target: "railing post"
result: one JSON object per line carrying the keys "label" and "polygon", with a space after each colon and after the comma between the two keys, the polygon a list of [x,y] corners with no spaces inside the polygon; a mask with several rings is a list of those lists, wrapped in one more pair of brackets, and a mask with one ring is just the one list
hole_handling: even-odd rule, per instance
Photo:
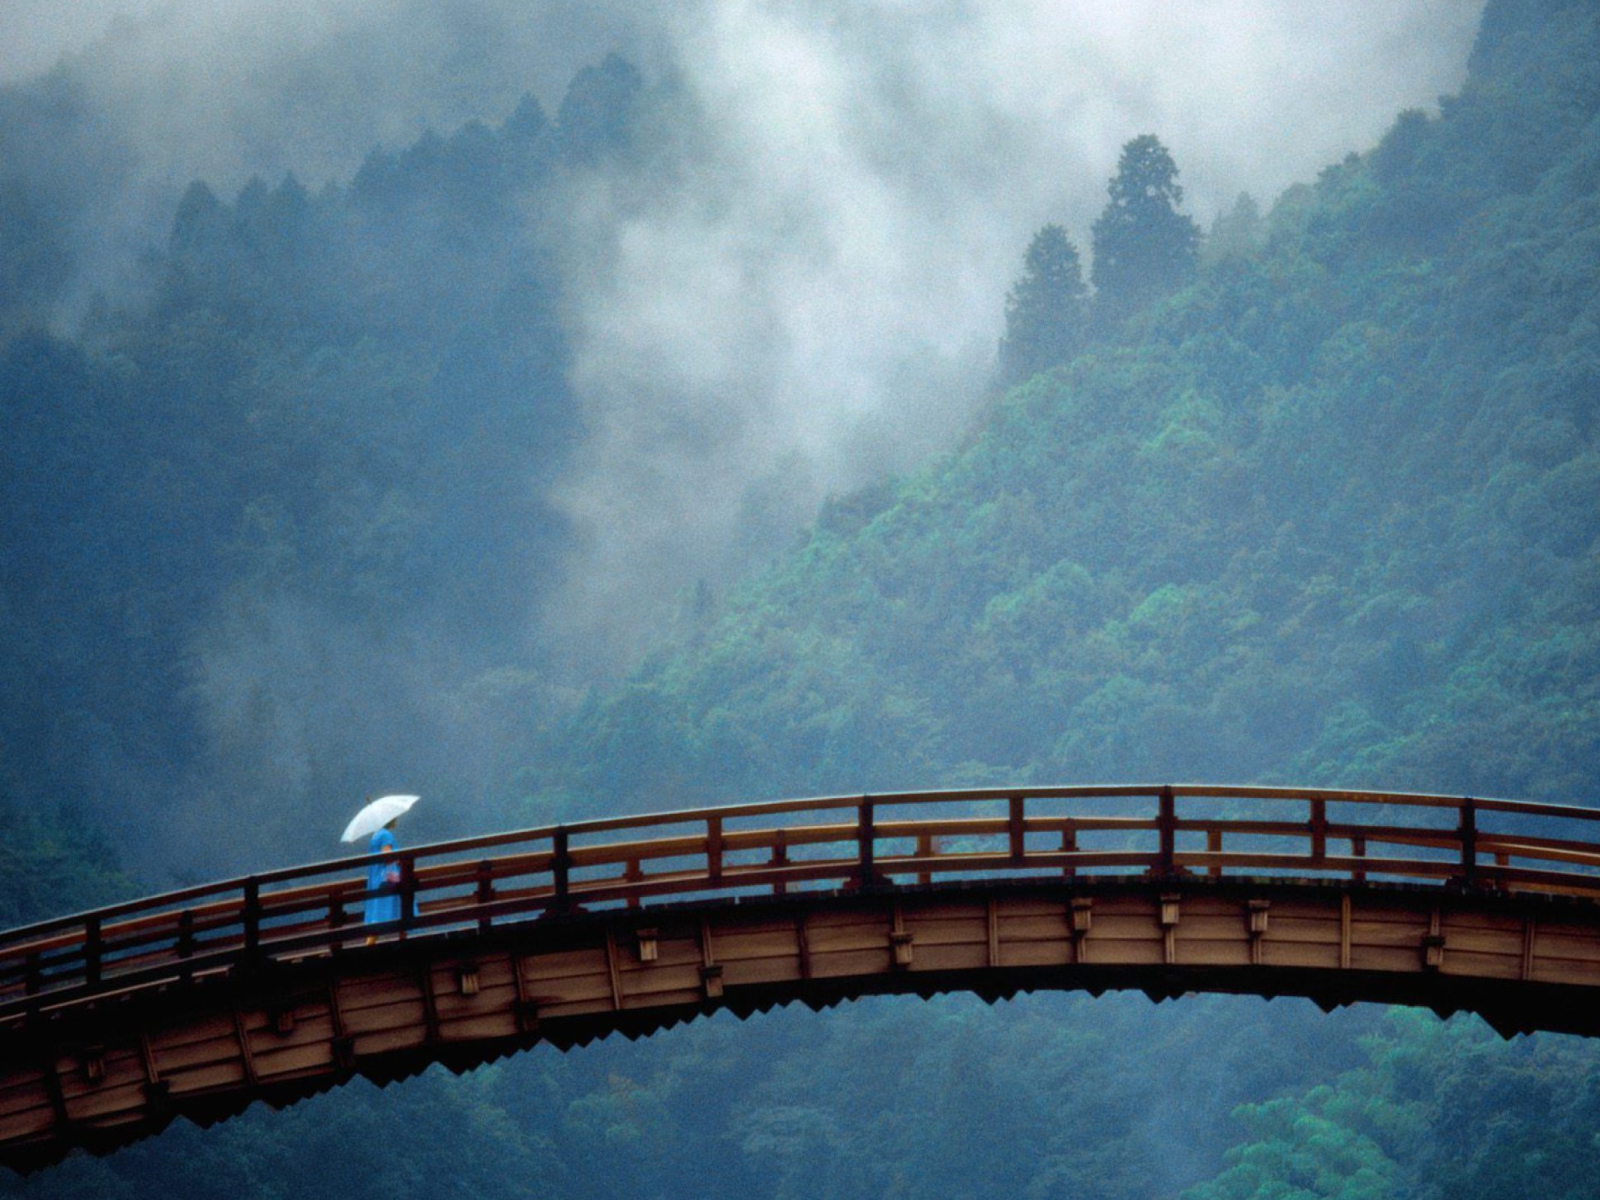
{"label": "railing post", "polygon": [[1170,878],[1176,874],[1175,857],[1175,830],[1176,822],[1174,793],[1170,786],[1164,786],[1159,793],[1157,824],[1159,842],[1158,875],[1164,878]]}
{"label": "railing post", "polygon": [[[775,867],[785,866],[789,863],[787,847],[787,829],[780,828],[775,831],[771,860],[771,865]],[[773,884],[774,894],[780,896],[787,895],[787,883],[781,879]]]}
{"label": "railing post", "polygon": [[[477,884],[475,894],[475,901],[480,910],[492,903],[494,898],[493,875],[493,866],[489,860],[481,860],[477,867]],[[492,926],[492,917],[480,911],[477,925],[480,933],[487,933]]]}
{"label": "railing post", "polygon": [[722,818],[718,816],[708,816],[707,821],[706,854],[707,858],[707,872],[709,880],[714,884],[719,883],[722,877],[723,859],[723,833]]}
{"label": "railing post", "polygon": [[1327,828],[1326,801],[1321,797],[1311,797],[1310,802],[1310,851],[1313,864],[1320,865],[1325,861]]}
{"label": "railing post", "polygon": [[187,964],[187,960],[192,957],[195,948],[194,925],[194,914],[192,909],[185,908],[179,915],[178,928],[177,951],[179,958],[184,964],[180,970],[180,978],[186,983],[192,981],[192,973]]}
{"label": "railing post", "polygon": [[399,887],[401,900],[400,919],[400,936],[404,938],[406,931],[415,926],[417,886],[415,868],[415,856],[407,851],[400,859],[400,880]]}
{"label": "railing post", "polygon": [[91,915],[86,920],[85,931],[84,954],[85,958],[84,971],[85,982],[92,987],[100,985],[102,977],[102,958],[103,950],[101,923],[99,915]]}
{"label": "railing post", "polygon": [[244,954],[247,961],[253,961],[259,952],[260,936],[260,910],[259,881],[252,875],[245,880],[243,891],[244,902],[242,918],[243,924]]}
{"label": "railing post", "polygon": [[870,797],[863,797],[858,807],[858,886],[865,888],[878,882],[875,866],[875,846],[874,805]]}
{"label": "railing post", "polygon": [[1025,797],[1019,794],[1009,797],[1008,825],[1009,845],[1009,853],[1012,864],[1018,866],[1023,864],[1026,849],[1025,838],[1025,816],[1024,809]]}
{"label": "railing post", "polygon": [[546,912],[565,915],[570,909],[569,893],[570,883],[570,860],[568,832],[564,826],[558,826],[552,835],[553,847],[553,856],[552,867],[554,893],[552,902]]}
{"label": "railing post", "polygon": [[1477,837],[1475,800],[1470,797],[1462,799],[1459,809],[1460,814],[1458,832],[1461,850],[1461,885],[1466,888],[1475,888],[1478,882],[1477,871]]}

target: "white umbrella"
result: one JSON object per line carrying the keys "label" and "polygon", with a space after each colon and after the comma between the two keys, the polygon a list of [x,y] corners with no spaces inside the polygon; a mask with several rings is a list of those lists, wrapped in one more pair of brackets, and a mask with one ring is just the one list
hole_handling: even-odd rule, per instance
{"label": "white umbrella", "polygon": [[386,825],[392,820],[407,812],[420,797],[413,795],[388,795],[375,800],[368,804],[357,813],[345,830],[341,840],[347,844],[370,834]]}

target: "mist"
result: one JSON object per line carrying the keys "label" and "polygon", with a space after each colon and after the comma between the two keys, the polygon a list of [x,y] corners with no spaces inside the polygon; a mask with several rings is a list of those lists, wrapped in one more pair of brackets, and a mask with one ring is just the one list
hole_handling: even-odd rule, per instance
{"label": "mist", "polygon": [[[657,108],[683,119],[640,132],[645,159],[673,136],[671,186],[643,186],[637,158],[575,175],[554,222],[582,436],[558,480],[531,480],[570,525],[550,598],[526,615],[527,639],[554,677],[493,674],[451,642],[472,634],[431,627],[409,630],[405,662],[291,594],[218,615],[195,644],[192,693],[209,754],[166,811],[167,826],[216,846],[227,839],[215,792],[288,793],[280,825],[306,825],[313,799],[375,787],[457,786],[481,797],[437,825],[419,808],[418,833],[445,835],[504,820],[496,788],[515,767],[518,737],[487,732],[508,713],[622,671],[699,596],[715,596],[792,543],[825,498],[916,467],[957,442],[989,389],[1006,294],[1033,230],[1057,221],[1084,251],[1122,144],[1144,131],[1158,134],[1179,163],[1188,211],[1204,226],[1245,191],[1266,207],[1283,189],[1376,142],[1401,109],[1432,106],[1461,82],[1481,4],[1412,0],[1376,9],[1251,0],[1192,5],[1034,1],[1018,4],[709,0],[670,6],[400,0],[367,4],[95,0],[64,21],[58,7],[26,0],[11,6],[0,74],[15,111],[36,114],[8,131],[6,170],[73,200],[61,231],[64,267],[44,290],[57,327],[69,330],[100,297],[136,294],[141,252],[164,243],[179,195],[197,177],[229,197],[258,175],[274,183],[291,173],[313,191],[346,186],[374,147],[401,151],[425,132],[505,119],[527,93],[554,114],[574,73],[615,51],[637,66]],[[60,95],[72,101],[26,109],[18,99]],[[125,804],[133,826],[149,804]],[[173,853],[165,834],[147,852]]]}
{"label": "mist", "polygon": [[822,496],[913,465],[957,436],[983,391],[1008,288],[1030,233],[1048,221],[1063,222],[1084,250],[1123,142],[1142,131],[1158,130],[1181,166],[1190,209],[1204,225],[1245,190],[1265,201],[1351,151],[1370,147],[1401,108],[1429,104],[1460,82],[1478,6],[1419,2],[1377,12],[1276,3],[1209,4],[849,5],[716,3],[661,37],[711,135],[700,173],[680,190],[620,214],[600,188],[576,208],[580,247],[612,242],[579,301],[577,382],[595,433],[563,495],[585,536],[569,603],[556,606],[553,632],[588,647],[600,640],[627,660],[626,631],[651,627],[643,600],[682,591],[691,569],[719,587],[790,530],[750,529],[753,486],[758,520],[799,525]]}
{"label": "mist", "polygon": [[1061,222],[1083,249],[1122,143],[1141,132],[1157,131],[1179,162],[1189,210],[1204,225],[1245,190],[1263,203],[1347,153],[1370,147],[1402,108],[1431,105],[1460,82],[1481,4],[1419,0],[1373,9],[1248,0],[1193,6],[1036,2],[1019,5],[712,1],[655,8],[569,3],[212,4],[186,0],[81,5],[69,28],[52,5],[17,7],[3,70],[15,79],[54,60],[80,80],[135,164],[85,226],[101,230],[76,297],[101,286],[140,239],[159,240],[177,194],[195,176],[224,191],[292,172],[313,188],[347,180],[373,146],[402,147],[429,128],[449,131],[470,118],[501,119],[530,91],[553,111],[572,72],[614,49],[678,90],[703,123],[691,173],[678,188],[641,198],[623,180],[593,180],[568,209],[575,384],[592,435],[558,495],[579,530],[565,601],[551,606],[546,635],[587,664],[625,665],[700,579],[718,590],[792,539],[822,497],[913,466],[958,437],[983,391],[1008,288],[1032,230]]}

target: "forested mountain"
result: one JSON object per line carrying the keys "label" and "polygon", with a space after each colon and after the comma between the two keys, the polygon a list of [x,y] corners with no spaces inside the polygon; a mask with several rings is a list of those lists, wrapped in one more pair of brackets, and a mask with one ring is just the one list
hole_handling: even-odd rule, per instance
{"label": "forested mountain", "polygon": [[1584,798],[1597,771],[1600,462],[1593,415],[1600,382],[1595,249],[1600,91],[1592,16],[1581,7],[1529,6],[1521,22],[1491,5],[1467,86],[1434,117],[1406,112],[1378,147],[1287,193],[1236,250],[1058,366],[1001,397],[960,451],[918,475],[831,502],[800,549],[751,583],[679,649],[666,651],[580,719],[571,793],[667,804],[695,798],[876,789],[984,779],[1056,781],[1176,777],[1343,782],[1572,800]]}
{"label": "forested mountain", "polygon": [[142,291],[92,311],[76,339],[50,332],[29,263],[41,253],[56,198],[18,183],[1,248],[19,287],[0,294],[0,399],[8,424],[0,459],[5,657],[0,735],[14,790],[92,808],[135,837],[152,813],[132,797],[171,794],[160,838],[191,837],[203,863],[242,865],[234,830],[248,824],[254,849],[305,859],[328,849],[301,834],[326,793],[360,794],[375,776],[413,772],[416,784],[448,771],[455,789],[493,791],[529,752],[524,726],[543,693],[527,632],[557,573],[567,529],[548,499],[582,423],[568,388],[561,271],[548,230],[586,174],[629,154],[644,83],[615,56],[575,77],[553,123],[531,96],[499,125],[469,124],[445,138],[431,133],[397,154],[375,149],[350,183],[310,194],[292,175],[272,185],[255,178],[229,201],[198,180],[181,199],[165,244],[146,258]]}
{"label": "forested mountain", "polygon": [[[192,780],[196,736],[215,753],[303,766],[298,795],[344,787],[394,747],[353,723],[348,757],[295,756],[293,721],[354,722],[348,696],[281,713],[227,652],[232,630],[269,628],[282,653],[383,653],[382,682],[427,669],[473,714],[527,714],[494,754],[515,759],[526,821],[787,794],[1003,781],[1196,778],[1376,785],[1586,803],[1600,764],[1600,18],[1587,3],[1493,0],[1462,91],[1265,207],[1241,204],[1205,245],[1169,221],[1176,260],[1119,283],[1096,262],[1084,288],[1073,235],[1102,241],[1128,222],[1040,232],[1015,290],[1002,369],[1011,376],[957,450],[920,471],[829,502],[801,544],[725,598],[708,601],[630,677],[563,713],[548,705],[533,649],[505,650],[497,619],[540,590],[541,548],[564,536],[525,470],[557,472],[578,428],[564,389],[559,257],[537,218],[598,155],[644,153],[627,131],[670,116],[620,59],[582,75],[552,124],[536,108],[372,159],[351,185],[310,196],[290,179],[224,200],[199,185],[186,196],[141,308],[100,313],[76,341],[8,325],[0,381],[9,430],[4,471],[7,867],[1,901],[20,919],[69,890],[83,903],[127,885],[81,816],[17,817],[21,804],[139,772]],[[379,1195],[426,1189],[479,1195],[1146,1198],[1599,1196],[1600,1049],[1558,1036],[1502,1043],[1474,1021],[1246,1000],[1038,996],[990,1009],[973,1000],[866,1002],[839,1013],[715,1019],[644,1042],[529,1054],[456,1080],[440,1072],[379,1094],[365,1085],[204,1133],[184,1127],[106,1160],[76,1160],[7,1189],[19,1195]],[[237,723],[198,731],[172,719],[165,696],[204,692]],[[420,632],[470,615],[485,631],[448,655]]]}

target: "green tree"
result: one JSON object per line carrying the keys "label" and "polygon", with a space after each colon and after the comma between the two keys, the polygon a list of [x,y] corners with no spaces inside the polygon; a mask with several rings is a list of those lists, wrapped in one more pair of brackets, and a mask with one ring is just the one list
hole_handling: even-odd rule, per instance
{"label": "green tree", "polygon": [[1184,193],[1177,181],[1178,170],[1169,152],[1154,135],[1146,134],[1133,139],[1123,147],[1116,176],[1109,183],[1109,204],[1092,227],[1093,277],[1101,316],[1113,321],[1184,285],[1195,275],[1201,234],[1194,220],[1176,211]]}
{"label": "green tree", "polygon": [[1247,257],[1258,252],[1262,238],[1263,223],[1259,207],[1250,194],[1241,192],[1229,211],[1218,214],[1212,225],[1205,243],[1205,258],[1209,265],[1231,258]]}
{"label": "green tree", "polygon": [[1017,382],[1070,358],[1081,345],[1087,295],[1079,254],[1061,226],[1049,223],[1035,234],[1026,252],[1024,272],[1011,289],[1006,300],[1006,334],[999,347],[1000,369],[1006,382]]}

